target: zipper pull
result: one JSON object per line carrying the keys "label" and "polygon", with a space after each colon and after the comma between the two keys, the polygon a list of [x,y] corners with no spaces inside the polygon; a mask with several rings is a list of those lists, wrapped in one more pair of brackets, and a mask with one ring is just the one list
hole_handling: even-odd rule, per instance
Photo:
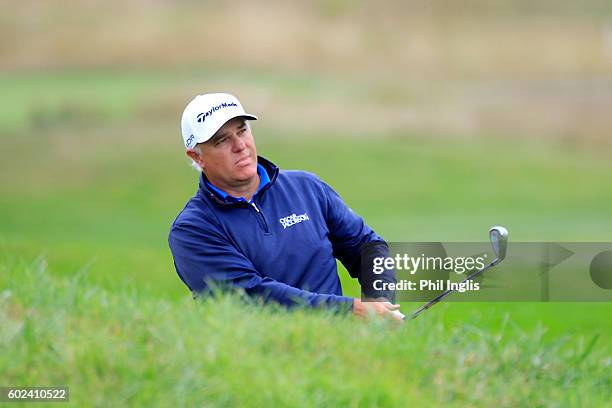
{"label": "zipper pull", "polygon": [[260,211],[256,205],[254,201],[251,203],[251,204],[254,209],[259,213],[260,213]]}

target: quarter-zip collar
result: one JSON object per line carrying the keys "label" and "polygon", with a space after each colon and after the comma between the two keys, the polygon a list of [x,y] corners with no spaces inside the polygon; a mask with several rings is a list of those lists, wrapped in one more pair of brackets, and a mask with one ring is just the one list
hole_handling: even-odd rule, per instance
{"label": "quarter-zip collar", "polygon": [[[219,188],[215,186],[210,182],[206,180],[206,184],[207,188],[217,194],[222,199],[225,201],[248,201],[243,197],[238,197],[229,195],[228,193]],[[257,164],[257,170],[260,180],[260,182],[256,191],[253,195],[249,203],[253,201],[254,198],[257,194],[263,187],[271,181],[266,171],[261,164]]]}
{"label": "quarter-zip collar", "polygon": [[[233,197],[212,185],[206,177],[203,171],[200,177],[198,192],[198,194],[204,197],[207,197],[217,204],[227,206],[239,206],[250,205],[244,198],[239,198]],[[260,175],[260,184],[258,190],[253,196],[251,202],[254,202],[255,198],[261,195],[274,184],[279,172],[279,168],[268,160],[260,156],[257,157],[258,167],[258,172]]]}

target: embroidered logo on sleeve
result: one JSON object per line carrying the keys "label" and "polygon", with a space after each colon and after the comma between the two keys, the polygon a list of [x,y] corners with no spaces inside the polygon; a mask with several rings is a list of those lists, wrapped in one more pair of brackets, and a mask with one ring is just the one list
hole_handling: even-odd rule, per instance
{"label": "embroidered logo on sleeve", "polygon": [[278,219],[280,220],[279,221],[283,227],[283,229],[285,229],[296,224],[309,220],[308,214],[306,213],[300,215],[296,215],[295,213],[283,218]]}

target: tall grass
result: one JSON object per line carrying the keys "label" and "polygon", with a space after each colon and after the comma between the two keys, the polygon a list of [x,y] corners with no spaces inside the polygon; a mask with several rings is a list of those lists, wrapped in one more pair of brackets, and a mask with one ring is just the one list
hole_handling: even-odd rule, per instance
{"label": "tall grass", "polygon": [[0,265],[0,368],[2,385],[68,385],[72,404],[80,406],[400,406],[435,404],[454,406],[605,406],[610,400],[612,358],[596,337],[564,336],[544,342],[545,327],[525,331],[506,316],[501,325],[484,330],[470,325],[450,326],[433,314],[399,326],[380,321],[362,322],[351,317],[310,310],[287,311],[270,306],[249,305],[230,295],[213,300],[162,300],[126,286],[111,292],[90,283],[86,268],[70,278],[57,278],[47,272],[45,260],[25,261],[7,255]]}

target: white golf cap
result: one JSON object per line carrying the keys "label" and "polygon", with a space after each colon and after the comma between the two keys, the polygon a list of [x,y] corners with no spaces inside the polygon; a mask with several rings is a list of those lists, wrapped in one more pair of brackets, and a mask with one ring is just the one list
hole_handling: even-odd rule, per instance
{"label": "white golf cap", "polygon": [[185,108],[182,116],[181,127],[184,144],[187,149],[194,147],[196,144],[205,142],[212,138],[219,129],[229,120],[238,117],[243,117],[250,120],[257,120],[257,116],[246,113],[238,99],[234,96],[226,93],[211,93],[196,96]]}

